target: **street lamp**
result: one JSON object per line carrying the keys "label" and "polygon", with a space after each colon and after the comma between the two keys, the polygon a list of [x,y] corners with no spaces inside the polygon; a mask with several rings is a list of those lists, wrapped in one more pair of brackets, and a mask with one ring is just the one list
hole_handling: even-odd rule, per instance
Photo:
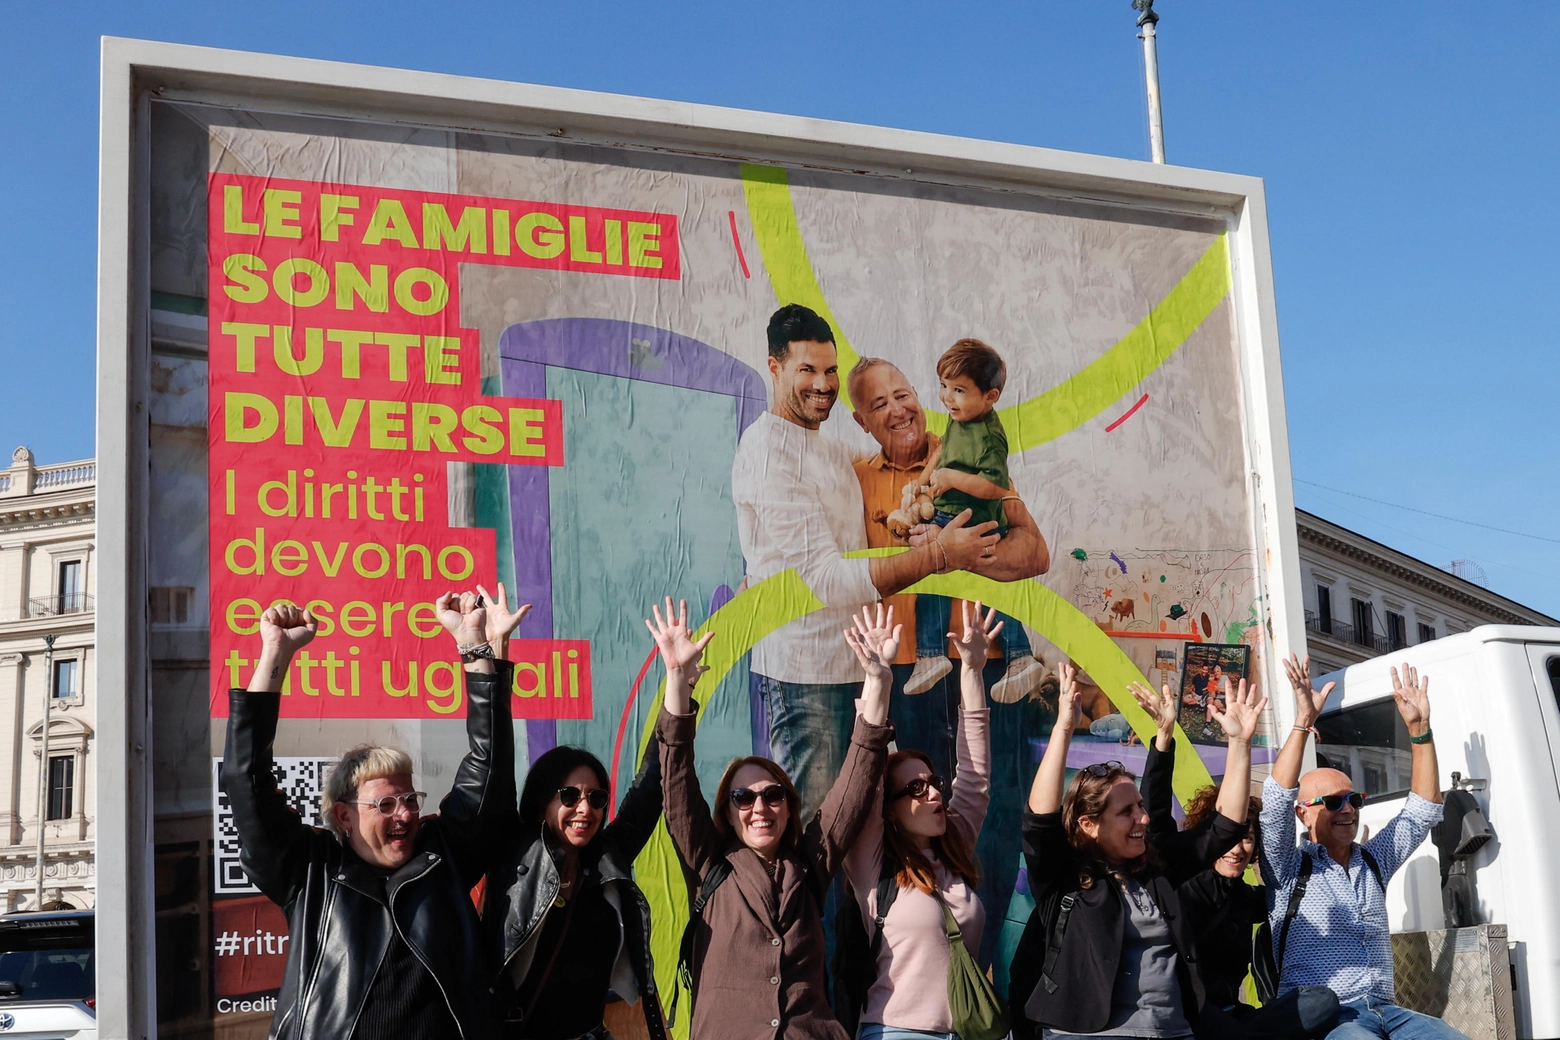
{"label": "street lamp", "polygon": [[1148,109],[1149,128],[1152,162],[1160,164],[1166,163],[1163,135],[1162,115],[1157,56],[1156,27],[1159,17],[1153,10],[1154,0],[1133,0],[1132,7],[1140,12],[1137,22],[1139,37],[1143,42]]}

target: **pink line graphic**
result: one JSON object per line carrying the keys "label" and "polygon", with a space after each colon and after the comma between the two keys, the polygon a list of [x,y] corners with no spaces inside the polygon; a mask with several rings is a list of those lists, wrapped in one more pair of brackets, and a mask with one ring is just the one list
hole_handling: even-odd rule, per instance
{"label": "pink line graphic", "polygon": [[1107,433],[1111,432],[1124,423],[1138,411],[1149,399],[1149,394],[1145,393],[1128,411],[1105,428]]}
{"label": "pink line graphic", "polygon": [[734,210],[728,212],[730,227],[738,258],[744,277],[750,279],[751,275],[747,264],[741,244]]}

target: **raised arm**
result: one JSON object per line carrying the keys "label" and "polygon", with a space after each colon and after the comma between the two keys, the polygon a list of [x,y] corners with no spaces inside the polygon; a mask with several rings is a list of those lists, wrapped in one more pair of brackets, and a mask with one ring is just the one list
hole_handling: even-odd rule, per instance
{"label": "raised arm", "polygon": [[262,649],[247,691],[230,690],[230,707],[221,778],[239,836],[241,865],[257,887],[274,902],[286,907],[296,896],[308,862],[308,843],[311,832],[278,789],[273,771],[273,748],[280,706],[280,695],[293,655],[313,638],[318,626],[307,610],[291,605],[276,605],[264,611],[260,623]]}
{"label": "raised arm", "polygon": [[1128,689],[1156,726],[1156,735],[1151,744],[1142,779],[1141,791],[1145,807],[1150,819],[1149,830],[1150,840],[1157,846],[1173,838],[1179,831],[1173,813],[1173,793],[1174,731],[1177,723],[1178,701],[1168,685],[1163,685],[1158,693],[1142,682],[1133,682]]}
{"label": "raised arm", "polygon": [[1221,727],[1228,739],[1226,766],[1215,808],[1220,815],[1236,823],[1246,824],[1250,802],[1251,742],[1268,702],[1266,697],[1259,698],[1257,687],[1241,679],[1233,693],[1227,677],[1223,685],[1225,708],[1223,714],[1211,710],[1214,699],[1210,698],[1209,717]]}
{"label": "raised arm", "polygon": [[1031,813],[1043,815],[1060,812],[1062,806],[1067,756],[1072,736],[1081,719],[1081,700],[1076,670],[1069,662],[1062,662],[1059,671],[1060,686],[1057,719],[1031,788],[1028,803]]}
{"label": "raised arm", "polygon": [[[472,884],[493,865],[489,861],[518,824],[511,701],[513,666],[507,659],[507,641],[531,608],[528,604],[511,611],[504,585],[499,582],[497,597],[478,584],[476,593],[446,593],[435,602],[436,615],[452,637],[464,664],[467,695],[466,725],[469,751],[460,762],[450,791],[440,803],[440,819],[466,884]],[[485,647],[493,657],[481,656]]]}
{"label": "raised arm", "polygon": [[990,649],[1005,625],[994,608],[983,613],[981,602],[962,601],[962,616],[955,632],[949,634],[962,660],[960,717],[956,737],[957,768],[953,779],[949,807],[951,814],[949,824],[960,828],[973,847],[983,823],[990,800],[991,761],[990,738],[990,710],[987,704],[983,672]]}
{"label": "raised arm", "polygon": [[[701,879],[722,852],[710,809],[703,795],[695,771],[694,748],[697,708],[690,697],[694,685],[705,670],[701,665],[702,652],[714,637],[713,630],[696,642],[690,638],[685,601],[675,614],[668,596],[664,608],[652,607],[653,619],[645,622],[660,651],[667,673],[663,709],[657,722],[656,745],[649,752],[658,756],[660,766],[656,778],[663,804],[667,828],[685,868]],[[643,766],[639,778],[647,778]]]}
{"label": "raised arm", "polygon": [[1311,681],[1309,655],[1302,661],[1292,652],[1284,662],[1285,671],[1295,695],[1295,721],[1283,747],[1272,769],[1271,778],[1280,788],[1297,790],[1307,741],[1314,725],[1336,683],[1330,682],[1319,692],[1315,690]]}
{"label": "raised arm", "polygon": [[1421,678],[1416,669],[1405,663],[1401,680],[1396,667],[1391,669],[1394,700],[1409,732],[1411,744],[1411,792],[1432,803],[1439,803],[1443,800],[1440,786],[1437,755],[1430,726],[1430,708],[1428,696],[1428,676]]}

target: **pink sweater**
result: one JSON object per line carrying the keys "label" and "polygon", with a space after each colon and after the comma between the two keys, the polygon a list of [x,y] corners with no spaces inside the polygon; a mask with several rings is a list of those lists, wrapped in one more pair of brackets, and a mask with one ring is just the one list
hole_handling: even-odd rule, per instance
{"label": "pink sweater", "polygon": [[[913,887],[900,889],[886,917],[877,964],[877,980],[870,989],[861,1021],[932,1032],[950,1032],[953,1028],[947,996],[947,977],[950,960],[941,907],[935,897]],[[989,803],[990,763],[989,707],[961,713],[957,739],[957,772],[949,801],[948,827],[958,832],[973,849]],[[876,894],[883,853],[883,820],[880,812],[873,812],[846,856],[845,870],[861,909],[869,935],[875,930]],[[960,928],[964,942],[972,952],[978,951],[986,915],[977,893],[929,854],[937,873],[938,886]],[[882,782],[880,778],[876,805],[882,803]]]}

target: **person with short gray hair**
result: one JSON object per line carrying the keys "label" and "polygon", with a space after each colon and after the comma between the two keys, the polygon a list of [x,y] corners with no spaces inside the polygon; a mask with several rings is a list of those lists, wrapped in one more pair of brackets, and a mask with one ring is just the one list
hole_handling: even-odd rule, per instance
{"label": "person with short gray hair", "polygon": [[329,776],[321,805],[327,830],[305,826],[276,786],[273,755],[282,691],[293,655],[315,637],[317,623],[307,610],[290,604],[271,606],[260,619],[261,650],[249,688],[232,690],[221,778],[239,835],[241,866],[261,892],[281,907],[289,922],[286,966],[269,1036],[275,1040],[488,1040],[498,1035],[481,927],[469,892],[492,866],[495,828],[513,815],[513,733],[509,701],[514,667],[507,659],[507,641],[530,607],[511,611],[501,584],[496,599],[483,590],[442,596],[435,605],[440,622],[454,637],[466,670],[468,750],[436,815],[422,815],[427,793],[415,789],[412,757],[395,747],[364,745],[346,751]]}

